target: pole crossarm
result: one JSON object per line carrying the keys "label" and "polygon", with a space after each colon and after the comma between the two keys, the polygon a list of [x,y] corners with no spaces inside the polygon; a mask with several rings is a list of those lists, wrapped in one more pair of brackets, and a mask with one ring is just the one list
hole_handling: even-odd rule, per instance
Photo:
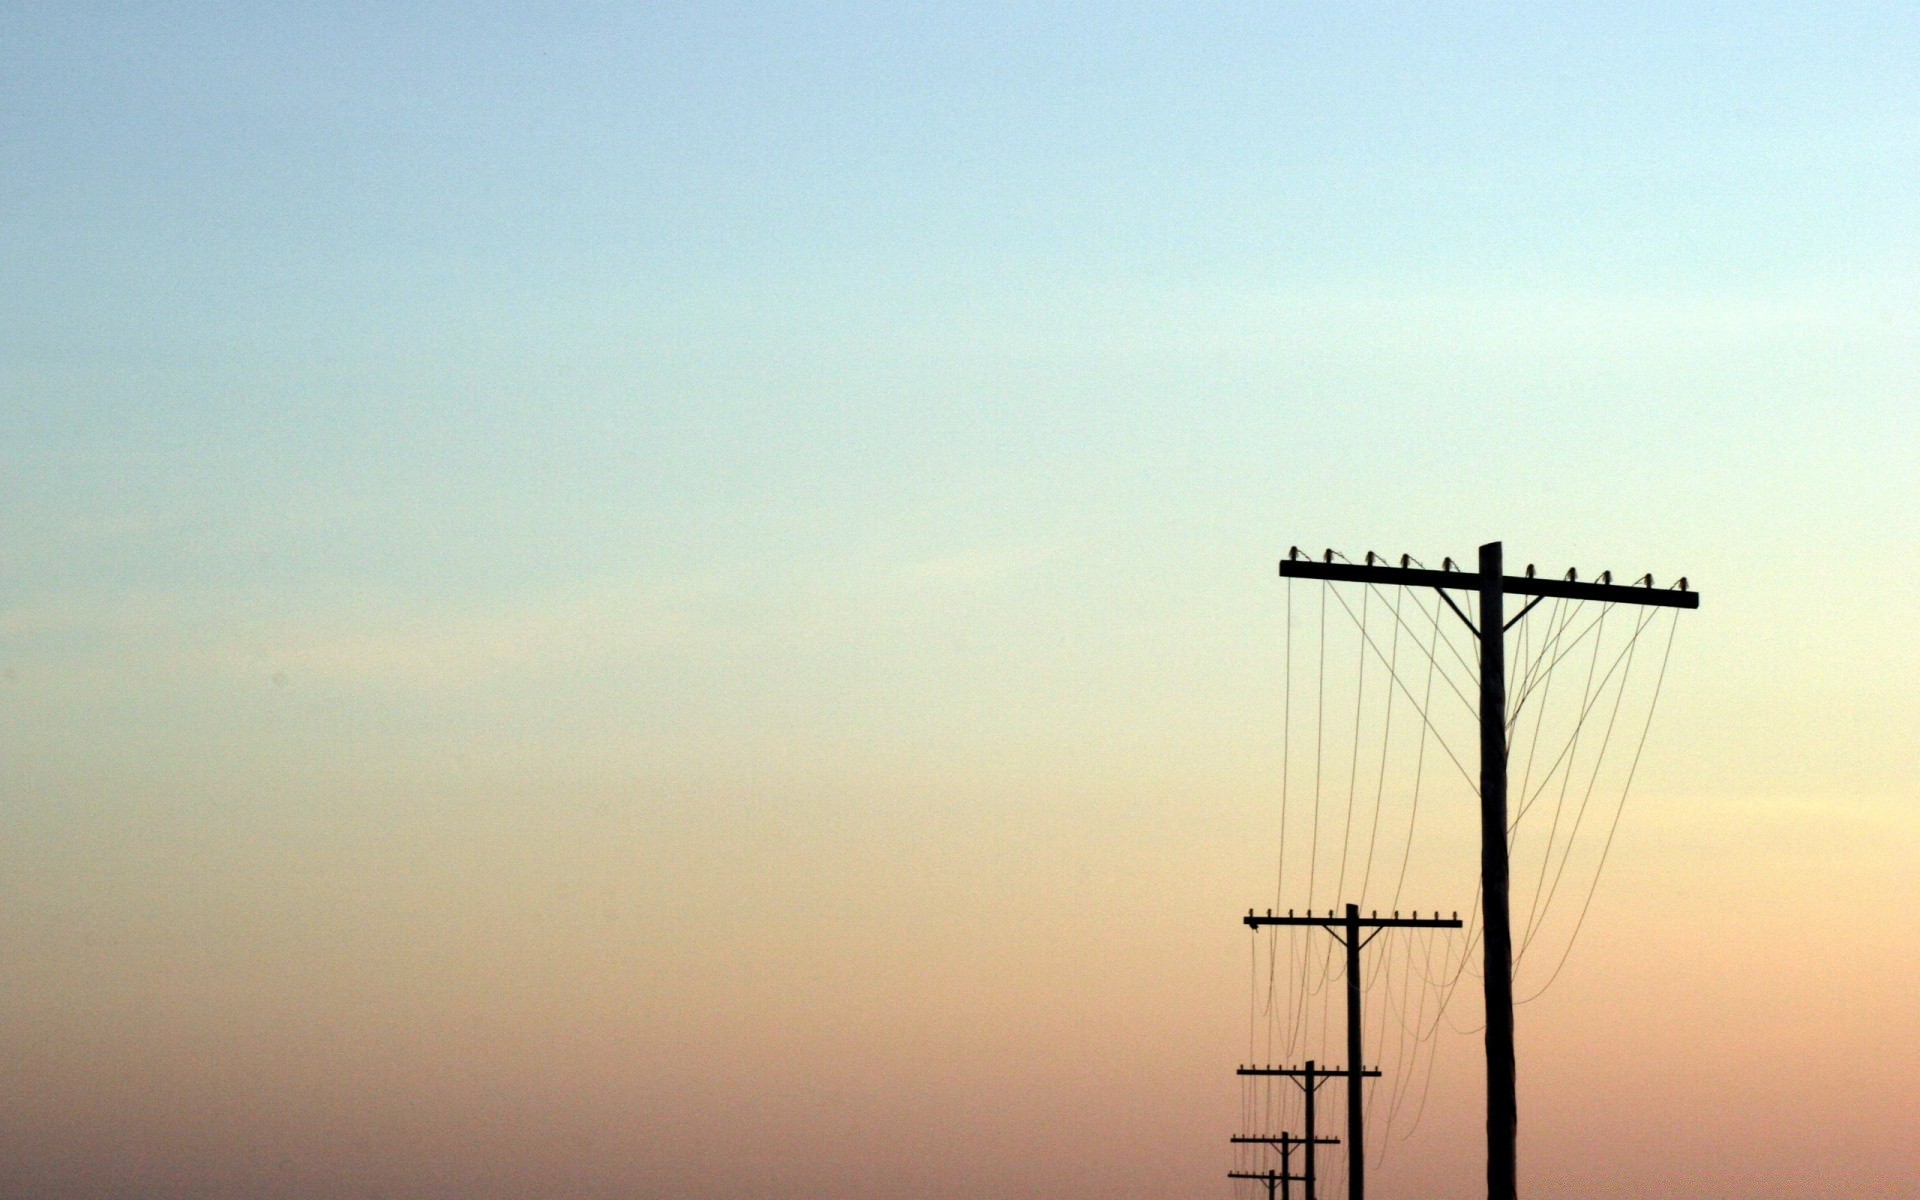
{"label": "pole crossarm", "polygon": [[[1351,1073],[1343,1068],[1329,1067],[1294,1068],[1266,1066],[1243,1066],[1236,1069],[1236,1075],[1255,1076],[1303,1078],[1318,1080],[1330,1077],[1344,1078]],[[1361,1075],[1365,1077],[1380,1077],[1380,1070],[1362,1068]]]}
{"label": "pole crossarm", "polygon": [[[1265,1144],[1284,1146],[1306,1145],[1309,1139],[1288,1134],[1281,1134],[1274,1137],[1234,1135],[1230,1139],[1230,1143]],[[1333,1137],[1316,1137],[1311,1140],[1317,1144],[1330,1145],[1339,1143],[1341,1139]]]}
{"label": "pole crossarm", "polygon": [[[1699,608],[1700,594],[1687,589],[1683,580],[1672,589],[1655,588],[1650,579],[1644,585],[1627,585],[1525,576],[1502,576],[1500,589],[1506,594],[1695,609]],[[1434,570],[1421,568],[1326,562],[1289,558],[1280,561],[1279,570],[1282,577],[1434,588],[1478,592],[1482,586],[1482,577],[1476,572]]]}
{"label": "pole crossarm", "polygon": [[[1296,916],[1291,910],[1284,916],[1274,914],[1271,909],[1261,916],[1250,909],[1243,922],[1251,928],[1266,926],[1318,926],[1343,929],[1349,925],[1349,918],[1330,911],[1325,915],[1306,914]],[[1437,914],[1428,918],[1420,918],[1417,913],[1410,917],[1401,917],[1397,912],[1389,917],[1380,917],[1376,912],[1373,916],[1358,918],[1357,925],[1363,928],[1459,928],[1463,925],[1456,912],[1451,918],[1441,918]]]}
{"label": "pole crossarm", "polygon": [[1255,1173],[1247,1172],[1229,1172],[1228,1177],[1232,1179],[1248,1179],[1262,1181],[1287,1182],[1305,1182],[1307,1177],[1303,1175],[1289,1174],[1272,1171]]}

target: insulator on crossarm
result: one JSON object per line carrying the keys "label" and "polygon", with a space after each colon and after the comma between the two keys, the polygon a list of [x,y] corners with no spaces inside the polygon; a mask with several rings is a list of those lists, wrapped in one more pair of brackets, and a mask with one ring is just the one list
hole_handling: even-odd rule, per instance
{"label": "insulator on crossarm", "polygon": [[1649,573],[1635,583],[1650,588],[1654,586],[1653,576]]}
{"label": "insulator on crossarm", "polygon": [[1448,571],[1454,571],[1458,569],[1450,556],[1443,558],[1443,570]]}
{"label": "insulator on crossarm", "polygon": [[1364,565],[1372,566],[1376,555],[1370,550],[1366,552],[1364,559]]}
{"label": "insulator on crossarm", "polygon": [[1678,589],[1684,592],[1688,590],[1688,582],[1686,577],[1681,577],[1678,581]]}
{"label": "insulator on crossarm", "polygon": [[1577,581],[1577,569],[1573,568],[1569,568],[1565,577],[1566,581]]}
{"label": "insulator on crossarm", "polygon": [[1602,572],[1599,578],[1599,582],[1603,584],[1611,583],[1611,572],[1608,570]]}
{"label": "insulator on crossarm", "polygon": [[1323,560],[1328,563],[1332,563],[1334,558],[1334,552],[1330,547],[1324,550]]}
{"label": "insulator on crossarm", "polygon": [[1302,557],[1302,553],[1297,545],[1291,546],[1288,553],[1289,560],[1296,560]]}
{"label": "insulator on crossarm", "polygon": [[1411,554],[1403,554],[1401,557],[1400,564],[1403,569],[1411,566]]}

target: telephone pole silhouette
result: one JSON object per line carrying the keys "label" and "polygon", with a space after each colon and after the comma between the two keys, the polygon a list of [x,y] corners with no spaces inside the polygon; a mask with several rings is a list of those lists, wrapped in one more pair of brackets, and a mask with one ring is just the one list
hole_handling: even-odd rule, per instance
{"label": "telephone pole silhouette", "polygon": [[[1321,563],[1300,557],[1296,547],[1280,565],[1280,576],[1374,585],[1434,588],[1478,639],[1480,654],[1480,777],[1487,1084],[1488,1200],[1517,1200],[1517,1124],[1508,849],[1505,632],[1546,597],[1692,609],[1699,608],[1699,597],[1680,579],[1677,590],[1655,589],[1650,575],[1634,586],[1616,585],[1604,573],[1598,583],[1579,583],[1570,570],[1565,579],[1550,579],[1504,575],[1502,543],[1493,542],[1480,546],[1477,573],[1460,572],[1446,559],[1446,570],[1415,568],[1405,556],[1397,568],[1369,553],[1364,564],[1335,563],[1329,550]],[[1479,598],[1478,623],[1467,616],[1448,591],[1474,592]],[[1510,620],[1504,616],[1506,595],[1532,598]],[[1350,1134],[1349,1161],[1364,1164],[1364,1153],[1357,1136]]]}
{"label": "telephone pole silhouette", "polygon": [[1266,1183],[1270,1200],[1274,1200],[1276,1187],[1280,1188],[1282,1200],[1291,1200],[1290,1183],[1303,1180],[1307,1177],[1288,1174],[1284,1167],[1279,1173],[1271,1170],[1263,1173],[1235,1172],[1228,1172],[1229,1179],[1245,1179],[1258,1180]]}
{"label": "telephone pole silhouette", "polygon": [[[1360,950],[1384,928],[1461,928],[1457,914],[1451,918],[1400,917],[1398,913],[1382,919],[1377,913],[1363,919],[1356,904],[1346,904],[1344,917],[1329,911],[1326,915],[1276,916],[1270,911],[1263,917],[1250,911],[1244,920],[1249,927],[1288,925],[1317,925],[1327,929],[1346,949],[1346,988],[1347,1046],[1349,1063],[1362,1063],[1362,1035]],[[1365,1200],[1365,1163],[1363,1078],[1380,1075],[1378,1070],[1348,1070],[1345,1074],[1348,1082],[1347,1131],[1348,1189],[1349,1200]],[[1373,930],[1362,938],[1362,929]]]}
{"label": "telephone pole silhouette", "polygon": [[[1318,1066],[1314,1060],[1307,1060],[1303,1067],[1243,1066],[1236,1073],[1242,1076],[1284,1077],[1293,1079],[1303,1089],[1305,1109],[1304,1123],[1305,1135],[1293,1142],[1304,1147],[1306,1200],[1316,1200],[1317,1175],[1316,1146],[1326,1144],[1338,1144],[1340,1139],[1317,1137],[1316,1118],[1316,1098],[1319,1086],[1330,1078],[1349,1076],[1352,1072],[1345,1069]],[[1271,1139],[1235,1136],[1232,1142],[1253,1142]],[[1360,1074],[1366,1077],[1379,1077],[1380,1071],[1363,1069]]]}
{"label": "telephone pole silhouette", "polygon": [[1262,1180],[1266,1183],[1270,1200],[1274,1200],[1276,1184],[1279,1188],[1282,1200],[1291,1200],[1291,1182],[1304,1182],[1307,1200],[1314,1200],[1314,1175],[1310,1165],[1305,1175],[1291,1174],[1291,1152],[1296,1147],[1307,1147],[1310,1155],[1314,1144],[1337,1144],[1337,1138],[1297,1137],[1284,1133],[1273,1137],[1235,1136],[1230,1139],[1232,1143],[1259,1143],[1277,1147],[1282,1157],[1282,1164],[1279,1172],[1270,1171],[1263,1173],[1229,1172],[1229,1178]]}

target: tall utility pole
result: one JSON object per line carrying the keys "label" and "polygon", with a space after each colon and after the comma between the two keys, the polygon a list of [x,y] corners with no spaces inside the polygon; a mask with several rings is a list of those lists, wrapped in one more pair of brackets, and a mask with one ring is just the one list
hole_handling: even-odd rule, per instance
{"label": "tall utility pole", "polygon": [[[1363,919],[1356,904],[1346,904],[1343,918],[1330,911],[1323,916],[1274,915],[1271,910],[1263,917],[1249,911],[1244,923],[1253,928],[1268,925],[1317,925],[1325,928],[1346,947],[1346,977],[1347,1037],[1349,1061],[1354,1064],[1362,1063],[1362,1033],[1360,951],[1383,928],[1461,928],[1459,917],[1400,917],[1398,913],[1382,919],[1377,913]],[[1380,1072],[1350,1069],[1345,1073],[1348,1082],[1347,1145],[1349,1200],[1365,1200],[1365,1163],[1363,1077],[1378,1076]],[[1361,929],[1373,930],[1362,939]]]}
{"label": "tall utility pole", "polygon": [[[1299,1141],[1305,1147],[1305,1168],[1306,1200],[1316,1200],[1317,1175],[1316,1146],[1324,1144],[1338,1144],[1338,1139],[1317,1137],[1316,1114],[1316,1097],[1319,1086],[1330,1078],[1350,1076],[1353,1072],[1347,1069],[1318,1066],[1314,1060],[1308,1060],[1303,1067],[1243,1066],[1235,1072],[1241,1076],[1290,1077],[1303,1088],[1305,1115],[1305,1137]],[[1361,1069],[1360,1074],[1366,1077],[1379,1077],[1380,1071]],[[1265,1140],[1253,1138],[1233,1137],[1234,1142]]]}
{"label": "tall utility pole", "polygon": [[1517,1069],[1514,1027],[1510,906],[1510,849],[1508,837],[1505,630],[1502,546],[1496,541],[1479,548],[1479,596],[1480,698],[1479,717],[1482,863],[1484,1000],[1487,1073],[1488,1185],[1489,1199],[1517,1200]]}
{"label": "tall utility pole", "polygon": [[[1517,1200],[1517,1111],[1512,988],[1512,956],[1509,896],[1506,714],[1504,633],[1544,597],[1692,609],[1699,608],[1699,594],[1687,590],[1684,577],[1676,590],[1655,589],[1649,575],[1638,586],[1577,582],[1572,576],[1558,580],[1504,575],[1502,545],[1494,541],[1479,548],[1478,573],[1414,568],[1404,556],[1400,567],[1387,566],[1370,553],[1365,564],[1335,563],[1330,550],[1322,563],[1291,556],[1279,564],[1281,576],[1388,586],[1433,587],[1478,637],[1480,653],[1480,779],[1484,928],[1487,1088],[1488,1200]],[[1475,591],[1480,601],[1477,626],[1454,601],[1448,591]],[[1504,598],[1510,594],[1533,598],[1510,620],[1504,617]]]}
{"label": "tall utility pole", "polygon": [[1314,1144],[1337,1144],[1337,1138],[1296,1137],[1290,1134],[1284,1133],[1273,1137],[1235,1136],[1229,1140],[1233,1143],[1247,1143],[1264,1144],[1277,1148],[1283,1160],[1279,1172],[1269,1171],[1263,1174],[1230,1172],[1228,1178],[1245,1179],[1260,1179],[1267,1183],[1269,1200],[1273,1200],[1276,1183],[1280,1187],[1283,1200],[1291,1200],[1291,1182],[1303,1182],[1306,1186],[1308,1200],[1313,1200],[1313,1173],[1310,1168],[1305,1175],[1292,1175],[1291,1153],[1294,1148],[1305,1146],[1310,1153]]}

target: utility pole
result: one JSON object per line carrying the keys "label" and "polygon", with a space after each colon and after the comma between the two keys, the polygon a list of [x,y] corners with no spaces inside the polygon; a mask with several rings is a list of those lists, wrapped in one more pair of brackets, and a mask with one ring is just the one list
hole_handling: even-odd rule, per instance
{"label": "utility pole", "polygon": [[[1296,1137],[1286,1132],[1275,1136],[1233,1136],[1230,1141],[1237,1144],[1243,1143],[1266,1144],[1277,1148],[1282,1157],[1282,1165],[1276,1180],[1280,1183],[1283,1200],[1291,1200],[1291,1182],[1303,1182],[1307,1189],[1307,1200],[1313,1200],[1314,1178],[1311,1162],[1305,1175],[1291,1174],[1291,1152],[1296,1147],[1305,1147],[1310,1161],[1314,1145],[1320,1144],[1338,1144],[1338,1138],[1317,1138],[1313,1136]],[[1229,1178],[1245,1178],[1264,1179],[1268,1182],[1269,1200],[1272,1200],[1276,1176],[1270,1170],[1266,1175],[1243,1173],[1229,1173]]]}
{"label": "utility pole", "polygon": [[[1463,924],[1456,915],[1451,918],[1400,917],[1398,913],[1384,919],[1377,914],[1362,919],[1356,904],[1346,904],[1344,917],[1330,911],[1323,916],[1274,915],[1271,910],[1263,917],[1250,911],[1244,920],[1249,927],[1288,925],[1316,925],[1326,928],[1346,949],[1346,977],[1347,1037],[1349,1062],[1362,1063],[1362,1033],[1360,951],[1383,928],[1459,928]],[[1348,1084],[1347,1143],[1349,1200],[1365,1200],[1365,1163],[1363,1077],[1380,1075],[1378,1071],[1352,1070],[1345,1072]],[[1373,930],[1362,939],[1361,929]]]}
{"label": "utility pole", "polygon": [[[1305,1168],[1306,1200],[1316,1200],[1317,1176],[1316,1147],[1323,1144],[1338,1144],[1339,1139],[1318,1137],[1316,1130],[1316,1097],[1319,1086],[1330,1078],[1344,1077],[1353,1073],[1346,1069],[1318,1066],[1314,1060],[1308,1060],[1303,1067],[1242,1066],[1235,1072],[1241,1076],[1290,1077],[1303,1088],[1305,1109],[1305,1137],[1299,1141],[1305,1148]],[[1379,1077],[1379,1070],[1361,1070],[1364,1077]],[[1236,1137],[1233,1141],[1262,1140]]]}
{"label": "utility pole", "polygon": [[1271,1170],[1263,1173],[1228,1172],[1229,1179],[1247,1179],[1258,1180],[1266,1183],[1270,1200],[1274,1200],[1276,1187],[1281,1188],[1282,1200],[1291,1200],[1290,1184],[1306,1177],[1287,1174],[1284,1168],[1279,1173]]}
{"label": "utility pole", "polygon": [[[1459,572],[1446,560],[1446,571],[1412,567],[1407,556],[1394,568],[1370,552],[1364,564],[1335,563],[1330,550],[1322,563],[1300,557],[1296,547],[1280,565],[1280,576],[1377,585],[1434,588],[1477,637],[1480,651],[1480,777],[1487,1084],[1488,1200],[1517,1200],[1517,1109],[1512,986],[1512,953],[1509,896],[1506,712],[1504,634],[1545,597],[1691,609],[1699,608],[1699,594],[1689,591],[1683,577],[1675,589],[1655,589],[1650,574],[1634,587],[1610,583],[1610,572],[1597,583],[1579,583],[1571,570],[1563,580],[1535,578],[1530,566],[1525,576],[1504,576],[1502,543],[1492,542],[1480,547],[1477,573]],[[1447,592],[1476,592],[1480,601],[1477,626]],[[1509,595],[1532,597],[1512,619],[1504,618],[1504,598]]]}
{"label": "utility pole", "polygon": [[1479,594],[1480,700],[1479,715],[1482,866],[1485,1041],[1487,1067],[1488,1197],[1517,1200],[1517,1071],[1513,1009],[1507,778],[1505,631],[1502,546],[1496,541],[1479,548]]}

